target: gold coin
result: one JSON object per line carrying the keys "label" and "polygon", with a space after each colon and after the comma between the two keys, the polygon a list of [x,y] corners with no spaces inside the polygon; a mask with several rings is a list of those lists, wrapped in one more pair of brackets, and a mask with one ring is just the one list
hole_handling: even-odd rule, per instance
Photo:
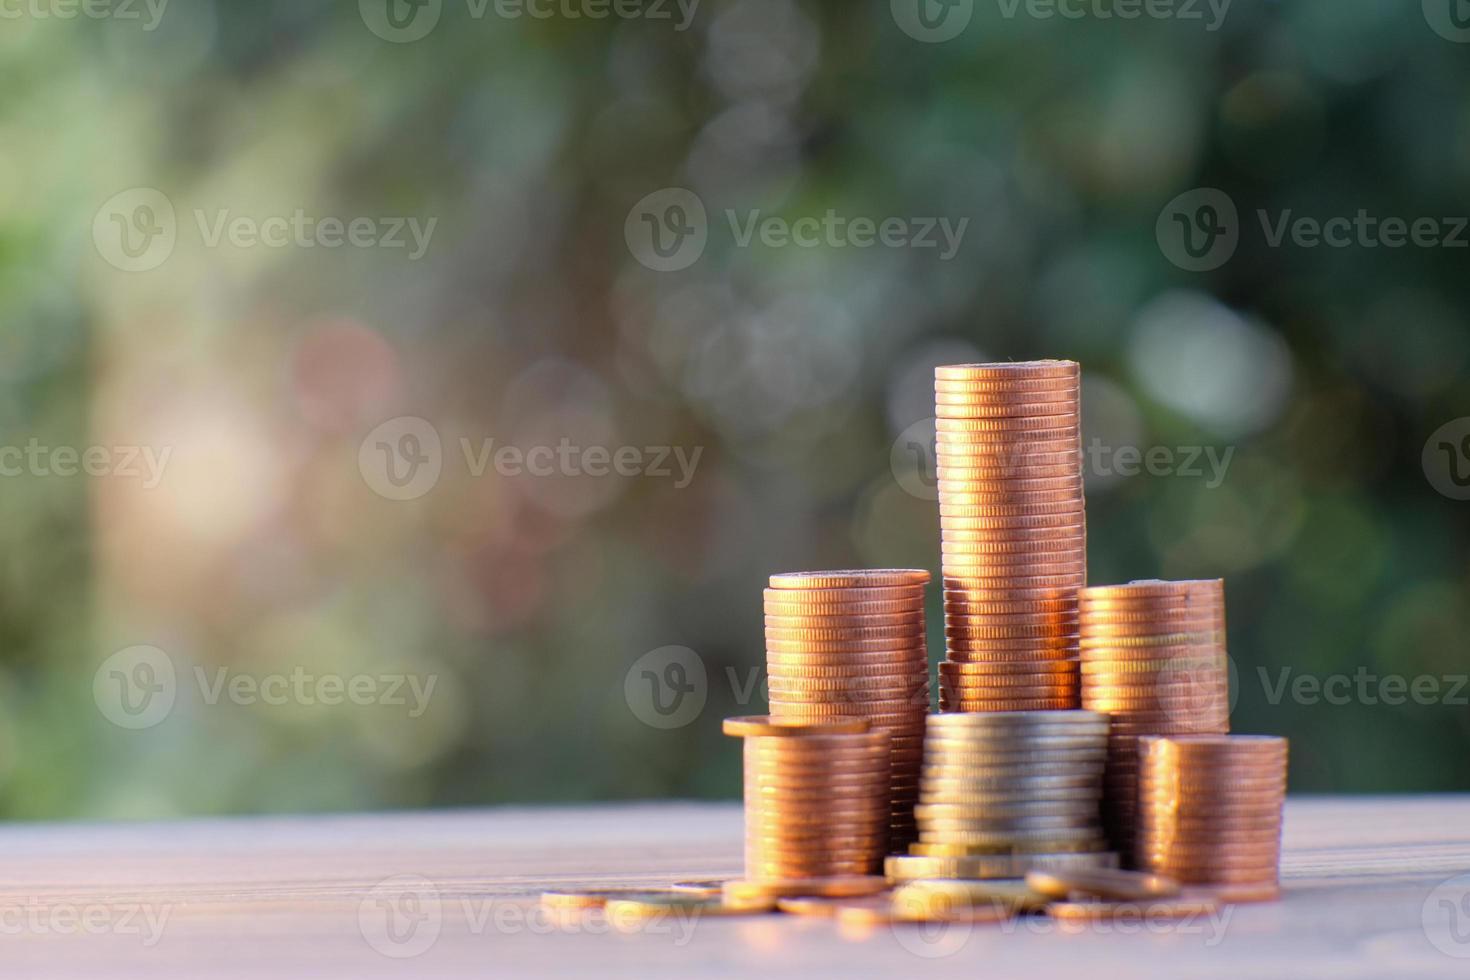
{"label": "gold coin", "polygon": [[991,479],[974,479],[964,466],[946,466],[935,466],[936,488],[942,499],[949,499],[949,494],[964,495],[984,494],[993,499],[977,499],[974,503],[1004,502],[1006,496],[1018,496],[1023,500],[1034,494],[1067,494],[1081,497],[1084,493],[1083,478],[1079,475],[1043,478]]}
{"label": "gold coin", "polygon": [[1083,501],[1075,499],[1053,502],[1018,501],[1013,503],[972,505],[940,503],[940,518],[971,519],[1004,518],[1050,515],[1054,514],[1081,515],[1084,511]]}
{"label": "gold coin", "polygon": [[922,584],[894,586],[868,586],[857,588],[802,589],[780,589],[768,588],[763,591],[764,602],[803,608],[818,608],[829,605],[838,606],[875,602],[886,603],[923,603],[927,582]]}
{"label": "gold coin", "polygon": [[925,856],[916,854],[888,856],[884,863],[885,875],[892,881],[912,881],[918,879],[980,879],[1020,877],[1035,868],[1116,867],[1118,857],[1114,852],[1070,853],[1011,855]]}
{"label": "gold coin", "polygon": [[882,668],[917,671],[927,669],[928,663],[927,650],[915,649],[908,651],[881,651],[852,654],[811,654],[767,653],[767,670],[819,668]]}
{"label": "gold coin", "polygon": [[884,696],[883,692],[892,692],[890,696],[903,697],[911,693],[917,686],[929,684],[927,672],[923,674],[884,675],[833,677],[783,677],[775,674],[768,678],[768,686],[771,694],[795,695],[810,693],[840,696],[845,693],[863,697]]}
{"label": "gold coin", "polygon": [[1023,800],[1005,804],[997,804],[989,801],[970,803],[954,797],[938,800],[926,795],[926,801],[915,806],[914,815],[918,823],[938,828],[956,826],[966,829],[997,829],[1067,826],[1076,826],[1079,818],[1094,825],[1099,815],[1098,795],[1090,798],[1069,800]]}
{"label": "gold coin", "polygon": [[[1068,603],[1075,594],[1076,587],[1071,585],[1059,587],[1041,587],[1028,584],[987,582],[979,585],[958,578],[951,586],[956,593],[967,595],[969,604],[980,606],[998,602],[1015,603],[1029,602]],[[957,598],[946,601],[946,614],[951,615],[968,615],[967,611],[956,607]]]}
{"label": "gold coin", "polygon": [[961,715],[932,716],[929,720],[930,733],[1012,732],[1021,731],[1040,733],[1060,728],[1062,734],[1076,734],[1095,731],[1106,733],[1109,719],[1105,715],[1084,711],[1054,711],[1050,712],[1024,713],[1019,712],[1002,716],[988,716],[971,718]]}
{"label": "gold coin", "polygon": [[992,424],[995,431],[1023,431],[1063,429],[1078,431],[1080,424],[1080,411],[1076,402],[1017,402],[1015,412],[1006,407],[997,407],[985,404],[967,403],[963,395],[944,393],[936,395],[935,404],[935,418]]}
{"label": "gold coin", "polygon": [[[922,706],[927,708],[927,692],[917,692],[914,697],[904,697],[880,699],[876,697],[853,701],[795,701],[784,697],[777,704],[773,699],[772,711],[783,717],[793,716],[816,717],[844,716],[859,712],[867,716],[901,715],[907,710]],[[919,698],[919,693],[923,694],[922,703]]]}
{"label": "gold coin", "polygon": [[999,389],[992,387],[976,387],[974,383],[945,381],[936,381],[935,386],[936,399],[954,400],[958,399],[996,406],[1015,404],[1058,403],[1069,404],[1075,409],[1080,401],[1080,386],[1064,385],[1033,390]]}
{"label": "gold coin", "polygon": [[683,881],[677,882],[671,886],[672,891],[691,894],[706,898],[716,898],[720,897],[725,880],[721,879],[711,880]]}
{"label": "gold coin", "polygon": [[835,627],[791,629],[767,626],[764,632],[767,642],[805,643],[811,641],[826,643],[845,643],[850,641],[881,642],[899,641],[902,646],[906,640],[911,644],[922,640],[924,632],[917,624],[905,624],[894,626],[872,627]]}
{"label": "gold coin", "polygon": [[671,914],[695,917],[721,917],[760,914],[774,910],[776,904],[731,906],[724,901],[674,893],[659,895],[650,893],[647,897],[608,900],[604,907],[611,922],[645,921],[651,919],[661,919]]}
{"label": "gold coin", "polygon": [[858,639],[838,641],[766,639],[767,653],[804,654],[816,655],[825,654],[888,653],[897,655],[924,649],[924,638],[921,634],[908,637],[900,637],[866,640]]}
{"label": "gold coin", "polygon": [[1094,899],[1125,902],[1174,897],[1179,894],[1181,887],[1177,881],[1160,875],[1114,869],[1077,869],[1072,871],[1052,870],[1036,870],[1026,874],[1026,884],[1037,893],[1055,899],[1069,899],[1081,896]]}
{"label": "gold coin", "polygon": [[766,880],[739,880],[724,883],[724,897],[735,900],[765,899],[776,901],[787,898],[810,897],[840,898],[871,895],[887,890],[888,884],[884,877],[875,875]]}
{"label": "gold coin", "polygon": [[1042,596],[1050,597],[1075,591],[1083,576],[1077,574],[1061,576],[1017,576],[1002,580],[985,579],[979,576],[968,575],[961,571],[945,570],[945,582],[947,588],[967,590],[984,598],[993,598],[999,596],[1023,597]]}
{"label": "gold coin", "polygon": [[763,603],[766,623],[775,621],[777,625],[796,625],[803,622],[839,620],[877,621],[886,620],[906,622],[924,620],[924,598],[917,597],[911,600],[890,600],[864,601],[842,604],[830,602],[818,603],[791,603],[767,598]]}
{"label": "gold coin", "polygon": [[986,700],[952,696],[941,691],[941,711],[949,713],[996,713],[1020,711],[1033,711],[1075,708],[1080,707],[1080,702],[1074,697],[1055,697],[1028,699],[1014,698],[1005,698]]}
{"label": "gold coin", "polygon": [[1202,580],[1137,580],[1120,585],[1096,586],[1089,589],[1089,598],[1100,601],[1121,599],[1134,600],[1159,597],[1168,598],[1180,596],[1207,595],[1223,595],[1224,579],[1206,579]]}
{"label": "gold coin", "polygon": [[989,392],[998,397],[1031,397],[1031,392],[1072,394],[1081,390],[1075,379],[1061,379],[1041,377],[1024,378],[1019,377],[1010,379],[980,378],[959,379],[936,378],[935,391],[956,391]]}
{"label": "gold coin", "polygon": [[[940,683],[940,696],[958,700],[974,700],[984,702],[1015,699],[1024,700],[1066,700],[1070,702],[1064,709],[1078,708],[1080,704],[1076,682],[1068,682],[1063,676],[1048,680],[1045,676],[1036,679],[1026,676],[1012,676],[1011,682],[996,682],[993,678],[988,684],[984,678],[965,678],[943,676]],[[997,678],[1005,675],[993,675]]]}
{"label": "gold coin", "polygon": [[[942,506],[984,506],[1028,503],[1045,504],[1071,503],[1081,499],[1076,481],[1060,480],[1061,484],[1068,484],[1049,491],[1030,490],[1016,493],[1005,485],[996,486],[994,480],[987,478],[974,480],[974,487],[938,490],[938,498]],[[983,468],[990,466],[989,462],[975,458],[970,465]]]}
{"label": "gold coin", "polygon": [[1272,763],[1285,760],[1288,750],[1287,739],[1271,736],[1231,735],[1211,736],[1161,738],[1150,741],[1145,746],[1149,753],[1165,758],[1177,758],[1208,759],[1215,762],[1227,757],[1258,760],[1264,763]]}
{"label": "gold coin", "polygon": [[850,760],[886,757],[890,747],[882,732],[865,732],[859,733],[809,736],[802,738],[792,738],[777,736],[747,736],[745,751],[748,757],[757,758],[769,757],[795,761],[804,759],[827,760]]}
{"label": "gold coin", "polygon": [[1031,911],[1043,907],[1047,901],[1046,897],[1031,889],[1024,880],[1014,879],[973,880],[955,879],[917,879],[901,885],[894,891],[894,901],[911,902],[921,906],[927,902],[939,901],[951,907],[969,908],[995,906],[1014,911]]}
{"label": "gold coin", "polygon": [[934,762],[950,763],[976,769],[1010,767],[1023,772],[1050,765],[1067,763],[1100,765],[1105,757],[1105,747],[1095,734],[1075,737],[1030,737],[999,746],[991,744],[970,744],[961,739],[946,744],[938,740],[926,741],[925,749],[932,753]]}
{"label": "gold coin", "polygon": [[555,909],[587,909],[604,907],[608,901],[620,899],[635,899],[682,894],[673,889],[665,890],[650,889],[646,888],[613,888],[578,890],[550,890],[542,892],[540,899],[542,906]]}
{"label": "gold coin", "polygon": [[869,679],[886,679],[892,681],[923,679],[928,677],[927,664],[903,663],[893,664],[887,663],[829,666],[790,665],[785,663],[767,666],[768,680]]}
{"label": "gold coin", "polygon": [[941,895],[908,895],[900,897],[896,894],[890,897],[875,897],[859,900],[847,900],[838,905],[835,916],[840,925],[869,929],[882,925],[929,923],[983,923],[1003,921],[1015,914],[1010,908],[1002,905],[985,906],[981,905],[962,906]]}
{"label": "gold coin", "polygon": [[935,367],[935,381],[954,381],[971,383],[986,382],[998,382],[1013,383],[1024,381],[1030,382],[1039,380],[1068,379],[1076,381],[1080,378],[1080,364],[1076,361],[1047,359],[1031,361],[961,364]]}
{"label": "gold coin", "polygon": [[972,619],[961,619],[957,621],[948,619],[945,629],[945,637],[976,640],[999,639],[1015,639],[1067,635],[1068,625],[1063,623],[1019,624],[1002,624],[990,625],[979,623]]}
{"label": "gold coin", "polygon": [[[989,582],[992,587],[1002,587],[1018,578],[1051,578],[1065,576],[1076,582],[1085,581],[1086,565],[1084,561],[1067,561],[1052,563],[1037,561],[1020,566],[997,565],[987,561],[982,557],[949,555],[945,557],[945,575],[953,577],[964,577],[970,580],[972,585],[977,581]],[[1079,633],[1079,619],[1075,616],[1069,616],[1066,622],[1069,632]],[[953,614],[946,610],[947,617]]]}
{"label": "gold coin", "polygon": [[1002,431],[1037,429],[1077,429],[1080,421],[1080,407],[1074,395],[1064,394],[1060,397],[1029,398],[1022,400],[999,400],[983,395],[959,392],[936,392],[934,403],[936,420],[973,421],[996,423]]}
{"label": "gold coin", "polygon": [[[981,563],[1000,569],[1012,569],[1014,574],[1024,575],[1029,567],[1039,565],[1052,565],[1076,561],[1085,556],[1085,539],[1080,533],[1069,540],[1050,540],[1040,541],[1022,551],[1012,552],[993,552],[990,541],[951,540],[949,535],[942,532],[941,559],[952,559],[957,562],[971,564]],[[1081,618],[1074,605],[1067,611]]]}
{"label": "gold coin", "polygon": [[1141,902],[1124,902],[1095,900],[1054,902],[1046,906],[1047,913],[1054,918],[1071,922],[1128,921],[1158,921],[1176,919],[1190,919],[1216,912],[1219,904],[1209,900],[1155,899]]}
{"label": "gold coin", "polygon": [[926,620],[921,608],[900,613],[884,615],[774,615],[768,612],[764,618],[766,629],[798,630],[813,629],[921,628]]}
{"label": "gold coin", "polygon": [[1083,626],[1084,635],[1094,641],[1093,646],[1105,649],[1114,638],[1130,639],[1143,637],[1226,634],[1226,625],[1224,619],[1210,619],[1202,617],[1192,621],[1177,620],[1167,624],[1150,625],[1132,624],[1119,625],[1099,623],[1088,614],[1079,611],[1079,617]]}
{"label": "gold coin", "polygon": [[1044,677],[1073,682],[1079,678],[1079,664],[1075,661],[1055,660],[1051,661],[1012,663],[969,663],[950,661],[943,661],[938,664],[939,675],[967,679],[978,679],[988,681],[992,678],[1031,677]]}
{"label": "gold coin", "polygon": [[[951,446],[944,454],[936,450],[936,458],[943,461],[946,471],[947,481],[966,480],[982,485],[997,480],[1012,480],[1057,479],[1069,477],[1080,470],[1080,462],[1044,464],[1019,464],[958,452]],[[941,501],[941,516],[946,514],[945,507],[1018,507],[1023,501],[996,504],[962,505]],[[1075,503],[1076,495],[1069,495],[1068,503]],[[1040,504],[1040,501],[1026,501],[1033,504]],[[1060,502],[1050,506],[1060,506]]]}
{"label": "gold coin", "polygon": [[926,585],[930,580],[930,574],[927,570],[911,569],[860,569],[810,572],[780,573],[770,577],[770,588],[778,590],[822,590],[916,586]]}
{"label": "gold coin", "polygon": [[794,722],[768,716],[729,717],[723,721],[723,732],[728,735],[739,737],[757,736],[762,737],[777,736],[781,737],[800,738],[822,735],[860,734],[868,731],[868,724],[860,719],[830,719],[819,722]]}

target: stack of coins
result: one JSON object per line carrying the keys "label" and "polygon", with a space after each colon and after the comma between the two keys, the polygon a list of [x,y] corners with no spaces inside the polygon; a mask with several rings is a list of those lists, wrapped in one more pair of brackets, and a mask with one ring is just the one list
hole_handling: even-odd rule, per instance
{"label": "stack of coins", "polygon": [[888,735],[869,730],[866,722],[857,718],[805,725],[784,723],[768,717],[726,719],[725,733],[744,738],[745,863],[747,880],[778,881],[876,874],[888,847],[890,761]]}
{"label": "stack of coins", "polygon": [[924,606],[928,571],[899,569],[774,574],[764,598],[769,698],[772,717],[788,721],[817,722],[850,717],[866,718],[873,729],[889,735],[892,754],[890,809],[892,839],[900,846],[914,839],[913,807],[917,799],[925,721],[930,702]]}
{"label": "stack of coins", "polygon": [[1101,828],[1099,809],[1106,750],[1108,718],[1091,712],[1068,710],[931,715],[921,785],[921,803],[915,808],[920,840],[909,848],[914,861],[892,857],[887,865],[891,877],[910,877],[909,871],[945,871],[941,877],[1016,877],[1035,867],[1062,865],[1102,867],[1116,863]]}
{"label": "stack of coins", "polygon": [[1188,884],[1213,888],[1231,901],[1270,900],[1279,896],[1279,866],[1282,813],[1287,781],[1288,742],[1283,738],[1242,736],[1143,738],[1140,749],[1139,809],[1135,855],[1138,868]]}
{"label": "stack of coins", "polygon": [[951,667],[943,674],[944,710],[969,712],[1074,708],[1078,705],[1075,675],[1053,665],[1077,658],[1077,591],[1086,583],[1085,522],[1081,461],[1078,364],[1064,361],[947,366],[936,368],[936,446],[948,660],[977,667]]}
{"label": "stack of coins", "polygon": [[1131,854],[1137,804],[1138,738],[1151,735],[1222,734],[1229,731],[1229,683],[1222,580],[1170,582],[1150,581],[1084,589],[1080,597],[1081,662],[1081,699],[1085,709],[1110,714],[1112,722],[1104,808],[1105,824],[1114,843],[1125,856]]}

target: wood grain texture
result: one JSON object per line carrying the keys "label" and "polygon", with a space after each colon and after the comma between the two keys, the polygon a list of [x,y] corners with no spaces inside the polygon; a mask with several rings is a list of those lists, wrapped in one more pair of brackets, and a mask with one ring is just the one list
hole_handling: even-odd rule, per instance
{"label": "wood grain texture", "polygon": [[1110,925],[1063,933],[1047,920],[934,935],[912,927],[857,934],[823,921],[778,917],[662,923],[640,932],[618,933],[596,919],[575,930],[558,929],[540,913],[534,898],[547,887],[660,885],[683,879],[734,876],[740,871],[740,809],[734,805],[658,805],[98,826],[11,826],[0,831],[8,858],[0,887],[0,942],[4,974],[29,977],[652,977],[846,976],[981,977],[1085,975],[1088,980],[1116,977],[1470,977],[1470,879],[1434,889],[1470,869],[1470,797],[1293,799],[1288,806],[1283,903],[1233,908],[1226,917],[1186,924]]}

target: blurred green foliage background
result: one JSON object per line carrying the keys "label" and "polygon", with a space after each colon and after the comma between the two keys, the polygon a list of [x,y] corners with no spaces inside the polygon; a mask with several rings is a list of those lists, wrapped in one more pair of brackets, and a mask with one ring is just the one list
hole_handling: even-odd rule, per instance
{"label": "blurred green foliage background", "polygon": [[[0,17],[0,445],[169,449],[163,480],[23,471],[0,480],[0,806],[11,818],[91,818],[739,794],[737,745],[719,735],[719,717],[763,708],[739,694],[762,661],[760,588],[771,571],[861,565],[938,567],[938,509],[914,487],[901,435],[932,414],[932,366],[955,361],[1068,356],[1084,363],[1089,445],[1232,452],[1224,479],[1089,469],[1090,580],[1226,576],[1238,695],[1235,728],[1291,736],[1294,788],[1305,791],[1470,790],[1470,709],[1460,704],[1307,703],[1269,696],[1284,667],[1296,675],[1463,676],[1470,668],[1466,507],[1436,490],[1422,455],[1432,432],[1470,411],[1470,251],[1443,247],[1272,247],[1256,215],[1436,217],[1470,215],[1470,46],[1445,36],[1416,1],[1237,0],[1214,31],[1198,20],[1108,17],[1124,4],[1089,2],[1080,20],[979,0],[957,38],[926,44],[901,30],[887,0],[703,0],[686,26],[655,18],[521,17],[448,0],[427,36],[404,43],[374,33],[374,0],[171,0],[157,20],[51,16],[66,0],[24,0]],[[583,444],[701,450],[695,478],[474,475],[458,440],[524,446]],[[724,216],[968,218],[962,249],[738,246]],[[210,243],[204,230],[222,211],[259,221],[274,215],[437,219],[422,259],[391,248]],[[209,676],[435,677],[428,709],[203,697],[194,668]],[[662,187],[690,188],[709,210],[709,246],[689,269],[659,273],[637,262],[624,237],[630,208]],[[707,669],[708,703],[695,722],[672,731],[646,726],[625,699],[625,673],[644,653],[673,643],[695,650]],[[359,451],[377,425],[401,415],[428,419],[444,441],[443,477],[416,500],[386,500],[365,477]],[[1218,269],[1191,273],[1171,262],[1155,231],[1168,202],[1199,186],[1223,189],[1239,209],[1239,250]],[[143,643],[165,650],[178,670],[178,701],[160,723],[133,731],[98,710],[97,672],[115,652]],[[109,199],[135,188],[154,188],[175,208],[177,242],[158,268],[125,272],[98,242]],[[930,614],[932,658],[943,654],[937,588]]]}

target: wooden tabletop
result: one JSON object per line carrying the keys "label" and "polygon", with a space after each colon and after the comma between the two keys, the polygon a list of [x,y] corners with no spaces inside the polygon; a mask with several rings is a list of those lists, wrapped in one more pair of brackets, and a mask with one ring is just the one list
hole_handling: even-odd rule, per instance
{"label": "wooden tabletop", "polygon": [[1293,799],[1287,811],[1284,902],[1232,908],[1207,921],[1112,923],[1063,932],[1048,919],[970,928],[896,927],[855,934],[826,921],[783,916],[662,922],[624,933],[595,916],[573,930],[547,920],[534,899],[548,887],[651,885],[739,875],[741,818],[739,806],[671,804],[338,817],[201,821],[174,824],[11,826],[0,831],[7,857],[0,906],[0,970],[24,977],[523,977],[550,975],[600,978],[802,976],[983,977],[1085,975],[1086,980],[1120,977],[1470,977],[1470,797]]}

